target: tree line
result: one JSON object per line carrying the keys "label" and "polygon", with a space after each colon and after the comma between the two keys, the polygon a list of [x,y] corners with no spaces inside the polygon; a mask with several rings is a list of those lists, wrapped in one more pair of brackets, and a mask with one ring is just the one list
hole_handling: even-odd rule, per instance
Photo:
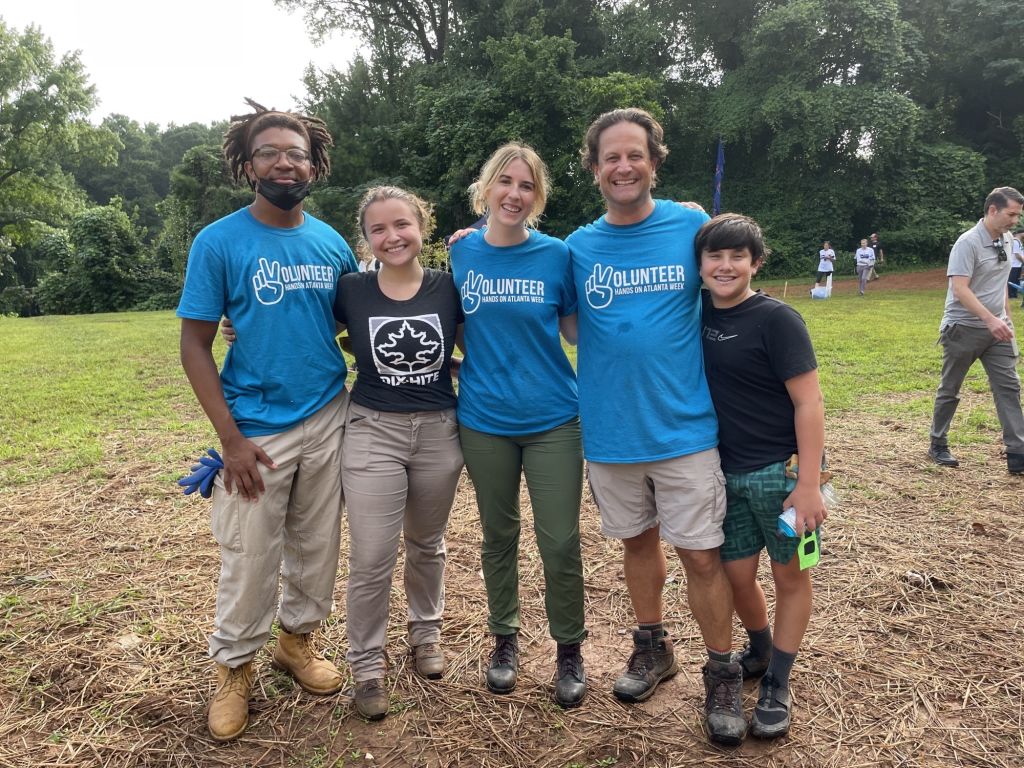
{"label": "tree line", "polygon": [[[965,0],[588,0],[276,0],[279,5],[303,12],[312,38],[346,29],[363,41],[363,54],[343,69],[307,70],[303,109],[325,118],[335,138],[331,174],[313,194],[308,208],[353,241],[355,205],[365,188],[378,183],[403,184],[434,202],[439,233],[471,223],[465,191],[491,150],[512,138],[534,145],[551,168],[553,189],[542,228],[562,237],[603,210],[596,188],[578,161],[579,141],[593,116],[625,105],[646,107],[663,123],[671,153],[658,175],[658,196],[701,201],[709,210],[717,144],[725,142],[722,209],[746,212],[761,221],[773,253],[763,272],[769,276],[809,275],[821,240],[829,239],[850,271],[857,240],[880,231],[890,265],[904,266],[944,261],[953,238],[979,216],[981,200],[992,186],[1024,184],[1024,14],[1007,0],[979,4]],[[143,126],[124,115],[109,115],[98,127],[87,122],[97,96],[76,54],[56,55],[41,29],[13,30],[0,21],[0,204],[0,313],[34,314],[174,307],[192,239],[201,227],[249,201],[250,191],[233,187],[220,159],[219,144],[225,125]],[[225,117],[243,108],[241,93],[238,104],[225,104]]]}

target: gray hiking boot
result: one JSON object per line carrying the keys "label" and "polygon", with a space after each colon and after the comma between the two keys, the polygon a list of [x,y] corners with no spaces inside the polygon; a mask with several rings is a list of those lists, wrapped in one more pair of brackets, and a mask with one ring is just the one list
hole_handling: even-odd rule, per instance
{"label": "gray hiking boot", "polygon": [[742,669],[738,662],[725,663],[710,661],[703,667],[703,677],[706,691],[705,714],[710,740],[716,743],[728,746],[738,746],[747,732],[747,723],[742,712]]}
{"label": "gray hiking boot", "polygon": [[389,708],[389,695],[383,678],[374,678],[369,680],[356,682],[354,689],[354,704],[357,711],[364,718],[371,721],[379,720],[385,717]]}
{"label": "gray hiking boot", "polygon": [[649,630],[635,630],[633,634],[634,650],[627,664],[626,671],[614,682],[613,694],[622,701],[631,703],[643,701],[651,697],[660,682],[673,676],[679,671],[674,656],[672,641],[666,636],[654,638]]}
{"label": "gray hiking boot", "polygon": [[749,642],[738,654],[733,654],[732,659],[740,664],[742,675],[744,680],[753,680],[759,678],[764,675],[767,670],[771,656],[760,657],[755,654]]}

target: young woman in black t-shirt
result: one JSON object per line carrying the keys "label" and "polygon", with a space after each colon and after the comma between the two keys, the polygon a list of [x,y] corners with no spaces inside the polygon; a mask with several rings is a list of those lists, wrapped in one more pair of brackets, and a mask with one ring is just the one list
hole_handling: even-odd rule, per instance
{"label": "young woman in black t-shirt", "polygon": [[334,309],[337,321],[346,327],[358,368],[347,418],[341,469],[350,533],[347,602],[348,661],[355,683],[355,707],[366,719],[384,718],[389,708],[385,653],[390,589],[401,538],[405,541],[405,590],[408,606],[409,639],[417,672],[430,679],[440,678],[445,666],[439,635],[444,604],[445,529],[462,465],[450,364],[455,339],[463,320],[459,298],[450,274],[422,268],[419,258],[424,239],[430,235],[430,211],[425,201],[398,187],[377,187],[366,192],[358,213],[363,252],[368,250],[381,266],[377,271],[347,274],[340,280]]}

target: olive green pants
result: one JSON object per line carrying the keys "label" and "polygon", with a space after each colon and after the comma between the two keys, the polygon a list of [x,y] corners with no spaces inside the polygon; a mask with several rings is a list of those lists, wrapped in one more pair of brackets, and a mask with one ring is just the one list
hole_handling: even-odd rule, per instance
{"label": "olive green pants", "polygon": [[520,478],[525,472],[534,518],[534,529],[543,565],[545,585],[545,604],[551,636],[560,644],[580,643],[587,635],[584,622],[584,593],[579,524],[583,461],[579,419],[570,422],[543,433],[512,437],[485,434],[460,425],[460,437],[467,470],[475,488],[483,535],[482,565],[489,606],[488,627],[493,634],[511,634],[520,630],[520,608],[518,592],[518,556],[521,520],[519,504]]}

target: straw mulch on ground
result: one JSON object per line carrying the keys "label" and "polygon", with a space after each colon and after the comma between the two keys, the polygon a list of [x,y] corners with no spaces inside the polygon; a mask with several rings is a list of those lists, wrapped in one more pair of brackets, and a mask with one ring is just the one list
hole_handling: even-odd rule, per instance
{"label": "straw mulch on ground", "polygon": [[[262,655],[249,732],[235,744],[215,745],[205,733],[205,703],[213,685],[203,639],[210,628],[218,559],[207,521],[208,502],[181,499],[167,477],[168,468],[146,463],[155,435],[111,447],[108,475],[70,475],[5,491],[0,507],[0,767],[101,766],[513,766],[517,768],[624,766],[1019,766],[1024,764],[1024,619],[1024,550],[1020,530],[1024,479],[1007,476],[995,433],[989,443],[959,448],[963,467],[944,471],[926,460],[926,426],[855,413],[830,420],[828,441],[842,503],[827,523],[823,559],[816,573],[816,614],[794,672],[795,724],[790,736],[767,744],[750,739],[736,751],[709,747],[701,726],[700,637],[685,607],[685,579],[672,559],[665,604],[683,670],[644,705],[622,706],[609,691],[629,652],[631,619],[617,544],[602,538],[589,496],[582,511],[590,640],[584,645],[591,690],[581,709],[563,712],[550,699],[555,646],[545,633],[540,565],[531,533],[524,533],[520,570],[524,608],[523,667],[518,690],[505,698],[487,693],[481,680],[489,652],[474,503],[465,480],[451,517],[445,634],[450,670],[440,682],[421,681],[411,673],[404,637],[404,598],[394,590],[390,641],[392,713],[378,724],[361,722],[344,695],[319,699],[302,693]],[[339,607],[322,637],[327,653],[342,662],[346,645],[343,615],[345,575],[344,556],[336,595]],[[983,405],[988,396],[967,394],[967,405]],[[756,688],[747,687],[746,710],[753,708]]]}

